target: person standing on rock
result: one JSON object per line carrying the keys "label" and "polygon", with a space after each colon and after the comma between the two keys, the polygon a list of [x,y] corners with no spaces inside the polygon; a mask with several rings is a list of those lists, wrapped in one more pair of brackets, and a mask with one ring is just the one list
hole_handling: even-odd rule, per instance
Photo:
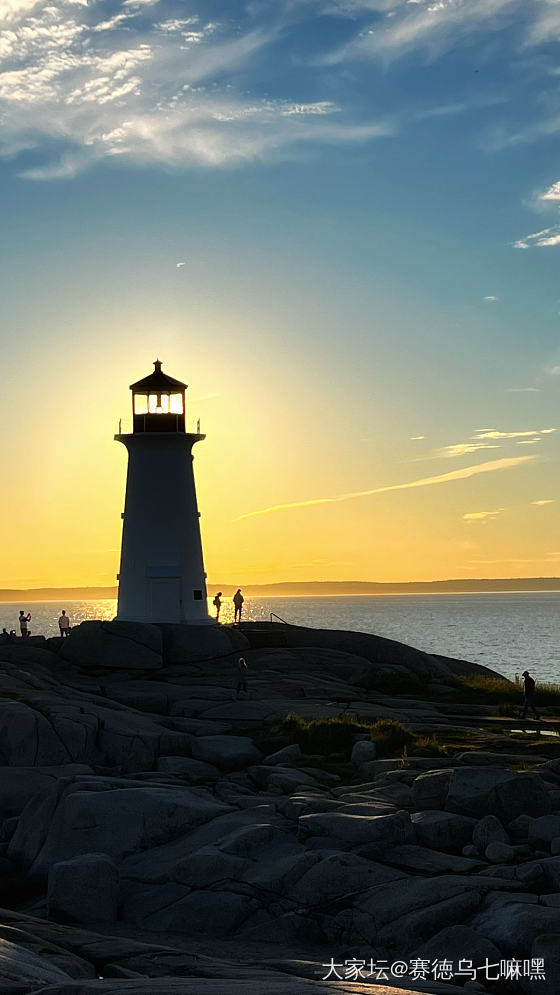
{"label": "person standing on rock", "polygon": [[24,611],[20,609],[19,616],[19,621],[21,637],[25,638],[29,636],[29,631],[28,624],[31,619],[31,615],[29,612],[25,615]]}
{"label": "person standing on rock", "polygon": [[220,612],[222,601],[221,602],[222,592],[218,592],[213,600],[213,604],[216,608],[216,621],[219,621]]}
{"label": "person standing on rock", "polygon": [[239,698],[240,691],[244,691],[247,695],[247,683],[248,667],[245,658],[241,657],[238,659],[237,670],[237,680],[236,697]]}
{"label": "person standing on rock", "polygon": [[244,598],[242,594],[240,589],[238,589],[235,594],[233,598],[234,608],[234,622],[241,622],[242,608],[244,602]]}
{"label": "person standing on rock", "polygon": [[534,703],[535,682],[528,671],[524,671],[522,675],[524,679],[524,706],[521,718],[525,720],[529,708],[536,719],[540,719],[540,716],[536,710]]}
{"label": "person standing on rock", "polygon": [[63,609],[61,615],[58,620],[59,628],[61,637],[67,637],[69,634],[70,626],[70,622],[69,618],[66,613]]}

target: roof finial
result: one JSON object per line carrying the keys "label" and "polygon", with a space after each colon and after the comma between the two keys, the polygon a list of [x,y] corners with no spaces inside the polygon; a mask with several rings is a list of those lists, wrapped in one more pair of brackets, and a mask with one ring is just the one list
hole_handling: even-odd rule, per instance
{"label": "roof finial", "polygon": [[155,372],[159,373],[161,370],[162,363],[157,358],[154,362]]}

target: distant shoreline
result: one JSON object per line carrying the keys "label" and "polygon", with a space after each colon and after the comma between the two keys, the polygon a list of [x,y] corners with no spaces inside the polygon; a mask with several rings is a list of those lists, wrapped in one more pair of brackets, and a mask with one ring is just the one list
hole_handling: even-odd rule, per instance
{"label": "distant shoreline", "polygon": [[[339,582],[322,581],[298,582],[289,582],[261,585],[241,585],[245,597],[340,597],[381,595],[470,594],[553,593],[560,592],[560,577],[539,577],[538,578],[464,579],[423,582],[388,583],[343,581]],[[115,600],[117,596],[117,587],[65,587],[63,588],[11,589],[0,590],[0,603],[16,603],[21,602]],[[236,585],[225,584],[221,585],[212,584],[208,586],[209,596],[213,596],[219,589],[227,599],[236,591]]]}

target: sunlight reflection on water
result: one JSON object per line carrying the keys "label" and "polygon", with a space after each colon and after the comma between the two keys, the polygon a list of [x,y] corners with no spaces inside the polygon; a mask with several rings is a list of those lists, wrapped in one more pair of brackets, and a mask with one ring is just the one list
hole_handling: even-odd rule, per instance
{"label": "sunlight reflection on water", "polygon": [[[441,595],[412,595],[340,597],[245,598],[243,617],[249,620],[268,620],[272,611],[290,623],[320,628],[344,629],[374,633],[410,644],[426,651],[482,663],[511,677],[531,668],[538,679],[560,682],[560,649],[558,639],[558,611],[560,607],[560,592],[537,593]],[[57,636],[59,611],[64,607],[74,624],[86,619],[113,619],[117,603],[112,600],[82,601],[68,602],[37,602],[29,604],[0,604],[0,625],[18,629],[17,618],[20,607],[32,612],[31,632]],[[221,620],[225,623],[233,621],[233,606],[230,597],[223,597]],[[216,610],[208,598],[209,613],[214,616]]]}

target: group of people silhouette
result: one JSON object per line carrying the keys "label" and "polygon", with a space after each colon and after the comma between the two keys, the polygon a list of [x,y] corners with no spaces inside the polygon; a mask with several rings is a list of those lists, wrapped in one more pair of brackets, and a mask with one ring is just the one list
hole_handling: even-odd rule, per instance
{"label": "group of people silhouette", "polygon": [[[31,634],[30,628],[29,624],[32,618],[31,613],[20,609],[18,620],[21,638],[28,638]],[[64,638],[68,636],[70,631],[70,619],[63,608],[58,621],[60,636]],[[6,638],[12,640],[17,637],[16,629],[12,629],[8,631],[6,627],[3,627],[1,635]]]}
{"label": "group of people silhouette", "polygon": [[[234,611],[234,623],[241,622],[242,610],[244,599],[240,588],[238,589],[233,597]],[[222,605],[222,593],[220,590],[213,599],[213,604],[216,608],[216,620],[219,621],[221,607]]]}

